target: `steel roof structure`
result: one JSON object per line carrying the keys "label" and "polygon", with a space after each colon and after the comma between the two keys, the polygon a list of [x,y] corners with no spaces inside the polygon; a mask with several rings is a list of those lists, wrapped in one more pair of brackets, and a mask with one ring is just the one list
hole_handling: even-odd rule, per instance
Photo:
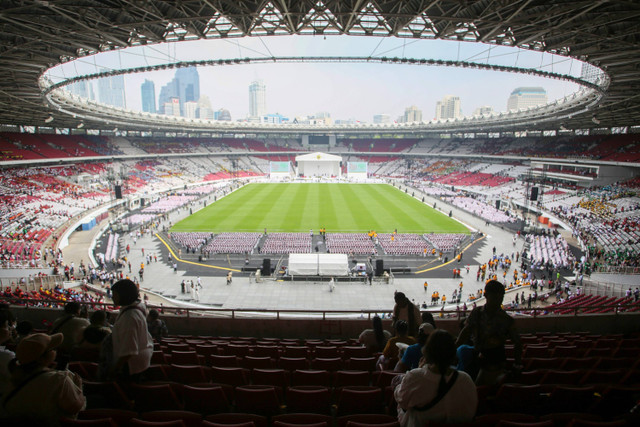
{"label": "steel roof structure", "polygon": [[[53,112],[56,127],[76,127],[78,120],[71,115],[56,111],[47,101],[38,79],[51,66],[99,52],[141,45],[188,40],[233,37],[285,35],[361,35],[471,41],[517,47],[568,56],[588,62],[604,70],[610,78],[610,84],[598,104],[562,120],[541,122],[537,129],[577,129],[626,127],[640,125],[640,2],[628,0],[576,0],[572,1],[540,0],[282,0],[259,1],[239,0],[59,0],[55,1],[0,0],[0,124],[31,126],[47,126],[46,121]],[[103,122],[86,124],[96,129],[108,129]]]}

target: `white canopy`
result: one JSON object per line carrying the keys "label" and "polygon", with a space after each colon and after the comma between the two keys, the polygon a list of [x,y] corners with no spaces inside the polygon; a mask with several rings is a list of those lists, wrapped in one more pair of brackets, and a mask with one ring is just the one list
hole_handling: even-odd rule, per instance
{"label": "white canopy", "polygon": [[343,157],[339,156],[320,152],[316,152],[312,153],[296,156],[295,160],[299,162],[300,161],[306,161],[327,162],[341,162]]}
{"label": "white canopy", "polygon": [[315,276],[346,276],[349,274],[348,263],[348,256],[345,254],[289,254],[289,260],[288,271],[290,275]]}
{"label": "white canopy", "polygon": [[318,152],[297,156],[296,159],[298,170],[298,174],[307,177],[341,177],[341,170],[340,166],[342,158],[339,156]]}

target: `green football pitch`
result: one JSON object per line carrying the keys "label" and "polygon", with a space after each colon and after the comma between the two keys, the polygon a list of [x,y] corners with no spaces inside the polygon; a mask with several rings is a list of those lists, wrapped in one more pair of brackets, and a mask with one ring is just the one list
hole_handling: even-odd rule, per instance
{"label": "green football pitch", "polygon": [[380,233],[391,232],[397,229],[399,233],[468,233],[468,229],[458,222],[390,185],[382,184],[249,184],[211,204],[173,226],[171,232],[263,232],[265,228],[270,232],[307,232],[312,229],[316,232],[323,226],[329,233],[340,232],[364,232],[374,230]]}

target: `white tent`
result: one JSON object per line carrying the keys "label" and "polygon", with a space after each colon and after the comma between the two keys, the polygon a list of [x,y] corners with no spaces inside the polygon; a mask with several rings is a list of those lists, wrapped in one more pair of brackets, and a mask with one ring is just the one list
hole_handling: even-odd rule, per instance
{"label": "white tent", "polygon": [[289,254],[289,260],[288,271],[291,276],[346,276],[349,274],[348,263],[348,256],[345,254]]}
{"label": "white tent", "polygon": [[318,152],[297,156],[296,157],[296,161],[298,165],[298,174],[302,175],[306,177],[321,176],[329,177],[333,176],[337,177],[341,176],[341,171],[340,164],[343,159],[339,156]]}

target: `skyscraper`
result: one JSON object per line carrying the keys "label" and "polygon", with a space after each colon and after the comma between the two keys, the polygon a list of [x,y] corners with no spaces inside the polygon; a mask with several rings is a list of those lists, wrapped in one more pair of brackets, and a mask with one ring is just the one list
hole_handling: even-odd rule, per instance
{"label": "skyscraper", "polygon": [[198,118],[203,119],[210,120],[215,118],[211,105],[209,98],[205,95],[201,95],[198,101]]}
{"label": "skyscraper", "polygon": [[90,81],[78,81],[67,86],[67,90],[72,93],[81,97],[92,100],[96,99],[93,91],[93,87]]}
{"label": "skyscraper", "polygon": [[519,109],[524,109],[529,107],[533,107],[546,104],[547,102],[547,95],[545,90],[541,87],[518,87],[512,91],[507,103],[507,111],[516,111]]}
{"label": "skyscraper", "polygon": [[214,114],[214,118],[215,120],[224,121],[231,121],[231,117],[230,112],[226,109],[223,108],[213,113]]}
{"label": "skyscraper", "polygon": [[169,114],[164,110],[164,106],[174,98],[179,99],[180,111],[180,115],[184,116],[184,103],[191,101],[197,102],[200,98],[199,75],[196,67],[189,67],[187,68],[179,68],[176,72],[174,77],[171,81],[161,88],[158,101],[159,109],[159,114]]}
{"label": "skyscraper", "polygon": [[155,89],[154,82],[145,78],[145,82],[141,86],[142,111],[150,113],[156,113]]}
{"label": "skyscraper", "polygon": [[456,119],[462,117],[461,104],[460,98],[452,95],[448,95],[444,97],[442,101],[438,101],[436,105],[436,120],[443,119],[447,119],[451,118]]}
{"label": "skyscraper", "polygon": [[475,109],[473,115],[476,116],[488,116],[492,114],[494,112],[492,107],[487,105],[488,106],[482,106]]}
{"label": "skyscraper", "polygon": [[422,112],[418,107],[414,105],[406,108],[404,113],[403,122],[407,123],[416,122],[422,122]]}
{"label": "skyscraper", "polygon": [[373,115],[373,123],[376,124],[386,124],[391,123],[391,119],[390,115],[386,114],[375,114],[377,115]]}
{"label": "skyscraper", "polygon": [[254,118],[261,117],[265,115],[267,110],[266,105],[266,86],[262,80],[258,80],[251,83],[249,87],[249,115]]}
{"label": "skyscraper", "polygon": [[126,108],[124,84],[124,75],[117,75],[115,76],[98,78],[97,82],[98,88],[98,101],[105,104],[117,107]]}

